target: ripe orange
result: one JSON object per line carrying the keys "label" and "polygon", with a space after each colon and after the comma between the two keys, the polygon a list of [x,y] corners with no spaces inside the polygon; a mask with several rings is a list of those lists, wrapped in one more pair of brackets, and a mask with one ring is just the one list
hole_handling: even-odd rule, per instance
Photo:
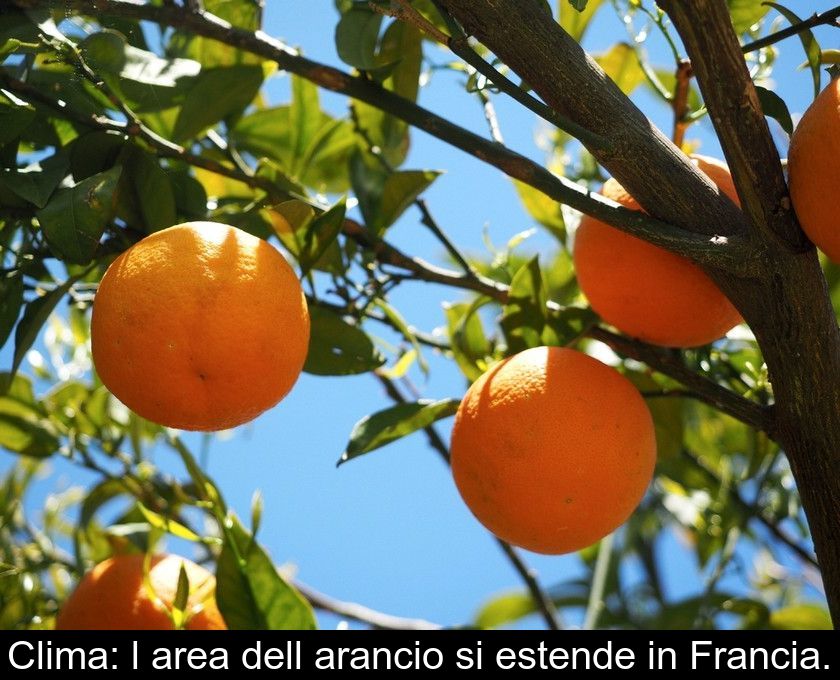
{"label": "ripe orange", "polygon": [[598,541],[623,523],[639,503],[651,480],[656,458],[655,432],[651,415],[638,390],[620,373],[583,353],[566,348],[540,347],[526,350],[491,368],[470,387],[457,412],[451,440],[452,471],[460,494],[477,519],[497,537],[537,553],[556,554],[574,551]]}
{"label": "ripe orange", "polygon": [[833,261],[840,264],[840,215],[838,209],[837,193],[840,186],[840,106],[840,79],[835,78],[820,94],[806,111],[795,129],[791,138],[788,161],[789,184],[790,194],[796,214],[803,229],[813,243]]}
{"label": "ripe orange", "polygon": [[[650,244],[589,216],[584,216],[575,235],[574,260],[579,285],[595,311],[606,321],[628,335],[659,345],[673,347],[692,347],[707,344],[721,337],[741,321],[741,316],[712,280],[697,266],[687,259]],[[738,197],[729,172],[725,165],[715,159],[694,155],[699,167],[727,195],[737,203]],[[604,183],[603,195],[631,209],[641,209],[639,205],[613,178]]]}
{"label": "ripe orange", "polygon": [[119,256],[108,269],[101,282],[94,303],[91,328],[93,359],[99,376],[115,396],[140,415],[161,425],[190,430],[219,430],[245,423],[280,401],[292,388],[302,369],[308,348],[309,319],[306,301],[294,271],[281,254],[267,242],[231,226],[208,222],[195,222],[178,225],[150,235]]}
{"label": "ripe orange", "polygon": [[152,557],[149,575],[152,593],[144,582],[144,555],[118,555],[101,562],[83,577],[58,614],[55,625],[57,630],[170,630],[174,627],[167,608],[171,608],[176,596],[180,569],[183,562],[190,586],[190,593],[186,609],[187,617],[185,628],[192,630],[210,630],[227,629],[215,602],[215,578],[210,572],[192,561],[172,555],[160,555]]}

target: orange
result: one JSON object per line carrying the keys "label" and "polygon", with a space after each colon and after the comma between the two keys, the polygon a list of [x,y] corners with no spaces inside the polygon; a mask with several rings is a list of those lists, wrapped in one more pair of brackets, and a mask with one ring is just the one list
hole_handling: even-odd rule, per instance
{"label": "orange", "polygon": [[[707,344],[721,337],[741,321],[741,316],[713,281],[696,265],[687,259],[632,236],[590,216],[584,216],[575,235],[574,260],[579,285],[594,310],[606,321],[628,335],[659,345],[671,347],[693,347]],[[699,167],[727,195],[737,203],[738,197],[729,172],[725,165],[714,159],[701,156],[693,156]],[[641,209],[639,205],[613,178],[604,183],[603,195],[631,209]]]}
{"label": "orange", "polygon": [[536,347],[510,357],[483,374],[469,389],[457,412],[451,440],[452,471],[460,494],[476,518],[497,537],[535,552],[553,554],[572,552],[598,541],[621,525],[636,508],[651,480],[656,459],[655,431],[651,415],[638,390],[616,370],[576,350],[553,347]]}
{"label": "orange", "polygon": [[805,112],[792,135],[788,159],[789,189],[793,205],[801,226],[812,242],[834,262],[840,263],[840,202],[837,195],[840,190],[840,79],[834,78]]}
{"label": "orange", "polygon": [[247,422],[280,401],[290,391],[302,369],[308,348],[309,318],[305,297],[294,271],[281,254],[267,242],[231,226],[208,222],[195,222],[178,225],[146,237],[115,259],[101,281],[94,303],[91,329],[93,360],[101,380],[118,399],[144,418],[174,428],[209,431],[228,428]]}
{"label": "orange", "polygon": [[189,582],[190,590],[186,610],[187,618],[185,629],[206,630],[227,629],[215,602],[215,578],[210,572],[192,561],[172,555],[160,555],[152,557],[149,573],[150,590],[144,582],[144,555],[115,555],[100,563],[84,576],[58,613],[55,626],[59,630],[170,630],[174,628],[168,609],[175,600],[180,570],[183,563]]}

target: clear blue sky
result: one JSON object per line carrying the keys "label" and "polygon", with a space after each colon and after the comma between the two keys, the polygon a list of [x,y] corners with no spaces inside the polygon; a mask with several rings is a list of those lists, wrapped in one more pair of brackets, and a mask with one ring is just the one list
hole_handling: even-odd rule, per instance
{"label": "clear blue sky", "polygon": [[[388,404],[377,382],[369,376],[326,378],[303,375],[290,396],[274,409],[210,447],[209,472],[218,481],[230,504],[247,519],[252,492],[261,488],[266,503],[260,538],[278,564],[294,563],[300,580],[334,597],[356,601],[388,613],[425,618],[443,624],[466,623],[491,594],[521,585],[492,539],[472,517],[459,498],[446,467],[426,445],[423,435],[415,435],[336,470],[335,463],[356,420]],[[514,234],[534,225],[521,209],[511,183],[500,174],[423,133],[413,132],[411,152],[405,168],[446,169],[425,197],[438,220],[464,250],[483,250],[482,231],[486,228],[493,241],[502,245]],[[336,14],[332,0],[272,0],[266,3],[265,31],[301,48],[310,58],[341,66],[332,43]],[[486,129],[479,102],[456,85],[458,77],[436,72],[431,85],[420,92],[421,104],[481,133]],[[429,330],[443,324],[442,301],[460,298],[451,292],[429,284],[405,283],[392,300],[413,325]],[[805,59],[798,39],[785,41],[774,75],[776,86],[795,114],[806,108],[812,94],[809,74],[796,68]],[[495,99],[506,144],[538,160],[543,160],[533,140],[537,125],[534,116],[502,97]],[[388,235],[397,246],[433,261],[442,262],[441,250],[419,223],[417,211],[410,209]],[[697,590],[700,584],[692,559],[673,538],[664,538],[675,549],[663,551],[669,561],[663,565],[668,593],[675,597]],[[438,398],[462,395],[466,384],[449,363],[426,353],[433,366],[430,380],[413,375],[424,396]],[[587,35],[586,48],[596,52],[627,36],[609,7],[605,7]],[[93,477],[54,462],[51,475],[37,485],[31,503],[40,506],[46,493],[93,481]],[[545,585],[565,580],[577,573],[577,558],[527,555]],[[656,124],[670,130],[670,111],[640,89],[636,99]],[[701,153],[720,154],[708,120],[689,131],[689,137],[701,140]],[[283,76],[274,78],[268,90],[271,101],[278,104],[288,98],[288,84]],[[322,105],[337,116],[346,112],[346,99],[323,92]],[[179,470],[173,453],[158,449],[155,462],[174,472]],[[801,13],[830,7],[831,1],[788,3]],[[671,66],[657,37],[650,42],[655,61]],[[825,47],[836,47],[837,36],[826,29],[817,32]],[[450,55],[427,46],[425,54],[437,63],[449,59]],[[0,473],[13,462],[9,455],[0,451]],[[8,345],[0,354],[3,367],[11,363]],[[198,451],[201,438],[192,435],[186,438]],[[440,430],[448,436],[451,421],[445,421]]]}

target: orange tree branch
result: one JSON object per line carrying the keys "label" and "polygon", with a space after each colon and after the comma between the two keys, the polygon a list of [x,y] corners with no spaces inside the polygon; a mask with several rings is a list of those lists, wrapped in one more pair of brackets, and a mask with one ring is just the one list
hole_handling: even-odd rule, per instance
{"label": "orange tree branch", "polygon": [[[554,110],[608,140],[606,147],[589,149],[593,155],[651,215],[690,232],[711,236],[746,237],[747,226],[743,215],[633,103],[569,34],[565,32],[542,2],[522,2],[518,0],[435,0],[471,35],[478,39],[508,65]],[[707,261],[712,268],[725,269],[725,265]]]}
{"label": "orange tree branch", "polygon": [[693,69],[734,179],[744,211],[750,219],[750,226],[766,240],[778,242],[792,249],[803,249],[807,242],[794,217],[778,152],[774,144],[754,86],[731,22],[727,4],[722,0],[700,0],[688,3],[671,0],[664,0],[658,4],[667,12],[682,38],[692,62]]}
{"label": "orange tree branch", "polygon": [[754,280],[736,281],[726,289],[753,330],[766,361],[775,396],[773,431],[788,457],[814,541],[829,607],[835,626],[840,626],[840,517],[836,511],[840,498],[840,331],[817,255],[800,229],[792,208],[781,166],[730,19],[726,0],[695,0],[691,2],[659,0],[682,37],[710,115],[735,178],[762,265]]}
{"label": "orange tree branch", "polygon": [[820,13],[815,13],[809,18],[779,31],[773,33],[755,41],[746,44],[741,47],[742,52],[746,54],[760,49],[776,43],[810,29],[822,25],[826,25],[840,27],[840,6]]}

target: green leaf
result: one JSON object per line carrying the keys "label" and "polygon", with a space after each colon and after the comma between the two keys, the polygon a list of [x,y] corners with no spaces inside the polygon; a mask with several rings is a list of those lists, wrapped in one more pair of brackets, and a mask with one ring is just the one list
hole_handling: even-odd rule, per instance
{"label": "green leaf", "polygon": [[[821,88],[821,74],[820,70],[821,60],[821,50],[811,30],[802,30],[798,34],[804,50],[811,70],[814,89],[814,99],[819,95]],[[773,2],[765,2],[764,4],[774,8],[788,20],[792,24],[796,24],[802,21],[797,14],[777,3]]]}
{"label": "green leaf", "polygon": [[127,60],[126,51],[128,44],[124,35],[115,30],[108,29],[91,34],[80,42],[78,46],[85,61],[98,74],[106,73],[118,74],[125,68]]}
{"label": "green leaf", "polygon": [[217,563],[216,580],[216,601],[228,627],[233,630],[311,630],[316,628],[315,616],[310,606],[297,590],[284,580],[264,550],[242,526],[235,517],[230,516],[227,521],[229,525],[224,532],[225,540]]}
{"label": "green leaf", "polygon": [[503,593],[495,596],[483,605],[475,617],[474,622],[476,627],[480,629],[493,629],[518,620],[535,612],[536,608],[532,596],[528,593],[516,590]]}
{"label": "green leaf", "polygon": [[11,370],[0,381],[0,393],[5,393],[9,385],[9,381],[13,379],[24,357],[36,339],[43,325],[58,303],[70,289],[86,272],[82,272],[68,278],[64,283],[27,304],[23,316],[18,324],[15,336],[15,348]]}
{"label": "green leaf", "polygon": [[[168,184],[173,195],[177,213],[188,220],[198,220],[207,218],[207,194],[202,184],[185,169],[170,169],[165,171],[168,177]],[[177,218],[169,223],[174,224]]]}
{"label": "green leaf", "polygon": [[741,34],[745,32],[752,26],[762,19],[769,10],[768,4],[761,0],[728,0],[728,6],[733,25],[737,34]]}
{"label": "green leaf", "polygon": [[77,137],[70,145],[70,169],[76,182],[83,180],[97,173],[110,169],[117,163],[120,153],[125,147],[125,137],[117,132],[95,131]]}
{"label": "green leaf", "polygon": [[[422,37],[417,29],[401,22],[393,22],[386,31],[383,37],[376,64],[380,71],[387,73],[382,81],[383,87],[413,101],[417,98],[422,60]],[[362,142],[365,147],[370,143],[378,148],[390,166],[396,169],[404,162],[408,151],[409,141],[409,129],[407,124],[393,116],[363,102],[355,101],[353,105],[358,123],[366,138]]]}
{"label": "green leaf", "polygon": [[558,346],[567,346],[582,338],[590,328],[598,322],[599,318],[590,308],[583,308],[572,306],[568,306],[559,311],[549,313],[543,333],[542,338],[544,344]]}
{"label": "green leaf", "polygon": [[402,214],[434,181],[442,173],[426,170],[418,171],[401,171],[390,174],[384,182],[378,208],[376,211],[373,224],[367,225],[379,236],[398,219]]}
{"label": "green leaf", "polygon": [[80,507],[79,522],[80,529],[86,529],[93,519],[100,508],[113,499],[129,493],[123,481],[116,478],[104,480],[92,488],[87,494]]}
{"label": "green leaf", "polygon": [[[246,151],[257,157],[265,157],[277,162],[284,174],[320,192],[343,192],[349,187],[347,161],[356,144],[351,125],[346,121],[335,119],[323,112],[311,109],[311,100],[306,104],[293,100],[291,105],[259,110],[240,119],[231,132],[231,139],[241,151]],[[298,128],[296,139],[292,137],[293,121],[302,115],[319,122],[317,129],[313,127]],[[307,88],[300,88],[297,93],[306,92]],[[297,156],[297,148],[303,149]]]}
{"label": "green leaf", "polygon": [[242,65],[202,70],[189,92],[176,120],[173,132],[173,141],[181,142],[192,138],[207,128],[223,120],[240,113],[252,102],[262,85],[264,74],[261,66]]}
{"label": "green leaf", "polygon": [[470,382],[475,381],[487,368],[487,360],[493,350],[487,338],[480,318],[477,313],[480,308],[494,302],[490,299],[485,297],[478,297],[471,302],[450,303],[444,306],[447,322],[449,337],[454,357],[460,369]]}
{"label": "green leaf", "polygon": [[[342,199],[329,209],[312,220],[306,230],[304,241],[304,247],[299,257],[303,276],[307,275],[315,266],[319,269],[338,272],[342,269],[341,255],[336,242],[337,236],[341,232],[345,217],[346,209],[345,199]],[[324,259],[330,249],[334,251],[332,258]]]}
{"label": "green leaf", "polygon": [[411,101],[416,101],[418,93],[423,54],[422,53],[422,36],[419,30],[410,24],[400,21],[395,21],[387,28],[383,36],[378,57],[378,64],[382,67],[386,65],[394,65],[383,84],[388,89]]}
{"label": "green leaf", "polygon": [[5,186],[17,195],[33,204],[38,208],[42,208],[46,205],[56,188],[67,175],[69,162],[65,154],[57,153],[40,163],[34,163],[23,169],[0,168],[0,185]]}
{"label": "green leaf", "polygon": [[172,604],[173,614],[177,623],[183,623],[185,618],[185,613],[188,603],[190,591],[190,585],[184,562],[181,562],[175,596]]}
{"label": "green leaf", "polygon": [[0,383],[8,386],[7,390],[0,394],[0,447],[21,455],[34,458],[46,458],[58,450],[60,443],[45,415],[43,405],[37,401],[33,393],[31,381],[22,375],[12,378],[10,373],[1,373]]}
{"label": "green leaf", "polygon": [[398,404],[368,416],[358,421],[352,430],[347,448],[338,461],[338,465],[386,445],[456,413],[460,402],[455,399],[446,399],[438,401],[423,400],[413,403]]}
{"label": "green leaf", "polygon": [[[289,145],[292,157],[298,161],[302,160],[311,141],[318,132],[322,124],[320,113],[321,113],[318,89],[313,83],[297,75],[293,75],[291,80],[292,92],[292,103],[290,109]],[[291,168],[293,175],[297,177],[300,168],[295,166]]]}
{"label": "green leaf", "polygon": [[518,180],[513,180],[514,186],[525,210],[541,225],[547,229],[562,243],[566,243],[566,227],[560,204],[533,187]]}
{"label": "green leaf", "polygon": [[507,341],[509,353],[516,353],[528,348],[542,345],[542,334],[546,319],[545,313],[546,303],[545,291],[538,256],[534,257],[517,271],[511,282],[507,304],[504,305],[502,318],[499,322]]}
{"label": "green leaf", "polygon": [[0,411],[0,447],[21,455],[36,458],[42,458],[49,457],[58,450],[60,443],[56,437],[41,425],[19,416],[7,414]]}
{"label": "green leaf", "polygon": [[335,35],[335,42],[339,58],[347,64],[362,70],[374,70],[378,65],[376,57],[376,47],[383,16],[369,9],[365,3],[351,7],[347,12],[343,14],[336,28]]}
{"label": "green leaf", "polygon": [[43,210],[37,211],[37,216],[46,238],[47,242],[54,253],[66,261],[78,264],[87,264],[93,256],[103,233],[114,212],[114,194],[123,168],[115,167],[110,170],[91,176],[71,188],[59,190]]}
{"label": "green leaf", "polygon": [[179,538],[194,542],[201,542],[202,538],[190,529],[178,522],[157,513],[151,510],[141,503],[136,504],[143,516],[153,528],[163,531]]}
{"label": "green leaf", "polygon": [[[676,76],[673,69],[659,68],[653,68],[653,75],[670,93],[674,93],[676,88]],[[692,83],[689,87],[687,102],[688,106],[691,111],[697,111],[704,105],[697,89]],[[648,89],[655,94],[658,94],[655,87],[646,79],[645,84]]]}
{"label": "green leaf", "polygon": [[429,367],[423,356],[421,347],[416,336],[400,313],[383,299],[379,298],[374,301],[374,306],[381,310],[395,328],[402,334],[405,339],[411,343],[416,354],[416,357],[421,370],[424,374],[428,375]]}
{"label": "green leaf", "polygon": [[774,92],[761,86],[756,85],[755,88],[761,104],[764,115],[775,119],[789,136],[793,131],[793,125],[789,110],[784,100]]}
{"label": "green leaf", "polygon": [[349,160],[350,176],[353,192],[358,202],[358,206],[366,225],[372,225],[376,222],[381,200],[384,185],[389,173],[373,155],[359,150],[353,153]]}
{"label": "green leaf", "polygon": [[201,64],[196,60],[177,58],[162,58],[152,52],[125,45],[125,62],[119,73],[102,73],[103,77],[111,87],[120,92],[136,113],[159,112],[176,106],[183,102],[201,72]]}
{"label": "green leaf", "polygon": [[[242,64],[257,64],[262,60],[259,56],[211,39],[193,35],[188,32],[181,33],[175,32],[169,45],[169,50],[199,60],[204,67],[218,67]],[[253,0],[203,0],[202,5],[204,10],[239,28],[252,32],[260,29],[264,3]]]}
{"label": "green leaf", "polygon": [[812,604],[800,604],[790,606],[774,611],[770,615],[770,628],[776,630],[829,630],[833,629],[831,618],[827,610],[820,606]]}
{"label": "green leaf", "polygon": [[[684,423],[684,401],[681,397],[648,396],[646,402],[654,422],[657,448],[657,456],[660,460],[677,458],[683,449]],[[636,371],[627,371],[625,374],[642,393],[655,394],[662,391],[663,387],[653,378],[649,374]]]}
{"label": "green leaf", "polygon": [[16,97],[11,93],[0,90],[0,147],[19,136],[32,122],[36,114],[34,107]]}
{"label": "green leaf", "polygon": [[176,200],[169,175],[162,169],[156,156],[136,147],[131,147],[124,160],[124,179],[121,183],[121,189],[125,187],[131,193],[127,196],[121,191],[119,198],[122,208],[127,208],[130,213],[135,212],[145,230],[149,233],[173,226],[177,220]]}
{"label": "green leaf", "polygon": [[370,339],[360,328],[350,325],[335,313],[320,307],[314,306],[310,308],[311,332],[308,354],[303,371],[317,375],[349,375],[363,373],[373,370],[384,363],[384,358],[374,346]]}
{"label": "green leaf", "polygon": [[575,3],[570,0],[559,0],[559,20],[561,27],[575,39],[579,42],[582,38],[597,10],[601,7],[603,0],[578,0]]}
{"label": "green leaf", "polygon": [[20,270],[16,270],[6,275],[0,276],[0,349],[4,346],[13,329],[19,315],[23,302],[24,287],[23,276]]}
{"label": "green leaf", "polygon": [[617,43],[607,51],[595,57],[596,61],[607,74],[625,94],[629,94],[645,80],[644,72],[639,62],[637,54],[633,47],[626,43]]}

